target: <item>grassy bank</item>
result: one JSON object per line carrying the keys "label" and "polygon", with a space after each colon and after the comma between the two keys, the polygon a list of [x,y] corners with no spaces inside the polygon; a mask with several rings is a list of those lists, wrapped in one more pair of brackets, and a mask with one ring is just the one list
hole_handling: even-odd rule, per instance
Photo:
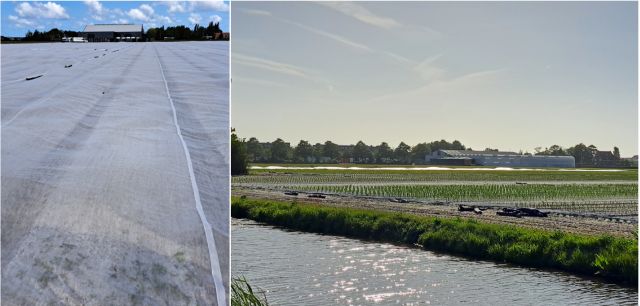
{"label": "grassy bank", "polygon": [[232,217],[245,218],[302,231],[408,244],[418,244],[429,250],[436,250],[469,257],[517,264],[530,267],[549,268],[558,269],[579,274],[593,275],[620,283],[637,284],[638,278],[638,240],[607,236],[589,236],[560,232],[554,232],[504,225],[489,224],[461,218],[449,219],[417,216],[406,214],[344,208],[329,207],[318,205],[232,197]]}

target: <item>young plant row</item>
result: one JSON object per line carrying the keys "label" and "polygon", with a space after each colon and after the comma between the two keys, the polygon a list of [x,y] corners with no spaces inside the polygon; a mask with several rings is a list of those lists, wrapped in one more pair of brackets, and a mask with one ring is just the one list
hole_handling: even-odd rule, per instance
{"label": "young plant row", "polygon": [[330,185],[284,185],[279,188],[313,192],[334,193],[348,195],[386,197],[402,197],[433,200],[452,201],[521,200],[531,201],[554,200],[590,199],[637,199],[637,185],[613,184],[582,185],[576,184],[555,185],[541,184],[513,185],[496,184],[480,185]]}
{"label": "young plant row", "polygon": [[435,250],[477,258],[519,264],[524,266],[559,269],[580,274],[594,275],[615,281],[636,285],[638,280],[638,238],[632,239],[608,236],[590,236],[517,227],[508,225],[482,223],[475,220],[458,218],[450,219],[419,216],[402,213],[395,213],[347,208],[328,207],[319,205],[241,198],[233,197],[232,202],[232,216],[236,218],[246,218],[296,230],[407,244],[411,245],[418,244],[426,249]]}

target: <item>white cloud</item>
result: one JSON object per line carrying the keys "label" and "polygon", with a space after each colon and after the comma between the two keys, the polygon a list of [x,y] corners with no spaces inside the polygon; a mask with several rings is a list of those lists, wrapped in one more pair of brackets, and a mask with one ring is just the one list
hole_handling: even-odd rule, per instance
{"label": "white cloud", "polygon": [[459,92],[467,91],[472,88],[486,87],[486,83],[495,79],[507,71],[506,67],[501,69],[487,70],[469,73],[457,77],[444,80],[442,79],[431,80],[424,85],[411,89],[399,92],[392,93],[374,98],[370,102],[378,103],[387,101],[417,101],[424,100],[428,97],[443,96],[449,96]]}
{"label": "white cloud", "polygon": [[218,15],[212,15],[211,17],[210,15],[210,20],[215,24],[220,22],[222,19],[223,18]]}
{"label": "white cloud", "polygon": [[188,19],[192,24],[196,24],[200,23],[202,19],[200,15],[196,13],[191,13]]}
{"label": "white cloud", "polygon": [[307,78],[311,77],[306,73],[304,69],[292,65],[274,61],[238,54],[237,53],[233,55],[233,64],[239,64],[263,69],[288,75],[293,76]]}
{"label": "white cloud", "polygon": [[402,25],[392,18],[390,18],[376,15],[371,12],[365,8],[352,2],[317,2],[319,4],[337,11],[348,16],[350,16],[364,23],[375,26],[380,28],[389,29],[396,28]]}
{"label": "white cloud", "polygon": [[247,14],[251,15],[266,16],[272,16],[272,14],[270,12],[261,10],[245,9],[242,10],[242,11]]}
{"label": "white cloud", "polygon": [[[157,14],[151,5],[145,4],[141,4],[138,8],[134,8],[127,11],[125,15],[131,19],[145,22],[147,27],[156,27],[158,23],[165,24],[170,24],[174,23],[171,17]],[[119,13],[117,12],[114,10],[115,13]]]}
{"label": "white cloud", "polygon": [[36,17],[37,13],[36,8],[31,5],[30,3],[24,2],[19,4],[15,7],[15,11],[17,12],[19,16],[24,17]]}
{"label": "white cloud", "polygon": [[[350,47],[364,51],[368,53],[376,53],[384,55],[398,62],[405,64],[413,64],[413,62],[405,57],[399,55],[392,52],[380,50],[375,50],[371,48],[366,45],[353,41],[345,37],[332,33],[328,32],[315,28],[290,20],[282,18],[274,17],[274,19],[284,23],[290,24],[310,32],[318,35],[323,36],[332,40]],[[267,15],[271,17],[271,14]]]}
{"label": "white cloud", "polygon": [[227,11],[229,10],[229,6],[223,1],[212,0],[209,0],[205,1],[195,1],[189,2],[190,6],[189,7],[189,11],[197,11],[195,10],[201,11],[203,10],[208,11],[212,10],[217,11]]}
{"label": "white cloud", "polygon": [[42,3],[38,2],[33,2],[33,4],[26,2],[22,2],[15,7],[15,11],[17,12],[20,17],[31,18],[38,18],[61,19],[67,19],[70,17],[66,12],[65,8],[58,4],[53,2]]}
{"label": "white cloud", "polygon": [[96,19],[101,20],[103,15],[107,12],[106,11],[100,2],[95,0],[85,0],[84,3],[89,9],[90,13],[91,13],[93,18]]}
{"label": "white cloud", "polygon": [[154,21],[162,22],[163,23],[167,23],[169,24],[174,23],[172,19],[169,17],[167,16],[157,15],[154,17]]}
{"label": "white cloud", "polygon": [[260,79],[256,78],[234,77],[234,83],[239,84],[253,84],[262,86],[267,87],[279,87],[283,88],[290,87],[285,83],[281,83],[268,80]]}
{"label": "white cloud", "polygon": [[137,8],[135,8],[128,11],[127,14],[130,18],[137,20],[145,21],[149,21],[150,18],[143,12],[139,9]]}
{"label": "white cloud", "polygon": [[278,19],[281,21],[298,27],[304,29],[308,31],[325,37],[331,39],[335,41],[354,48],[370,52],[374,51],[365,45],[358,43],[352,41],[348,39],[338,35],[314,28],[292,21],[284,19]]}
{"label": "white cloud", "polygon": [[154,9],[150,6],[147,4],[143,4],[139,6],[140,10],[144,12],[147,16],[150,16],[154,14]]}
{"label": "white cloud", "polygon": [[200,13],[204,11],[229,11],[229,6],[224,1],[212,0],[206,1],[163,1],[159,3],[168,7],[167,11],[169,14],[190,12],[191,13]]}
{"label": "white cloud", "polygon": [[122,18],[114,20],[113,19],[112,23],[117,24],[127,24],[130,22],[126,19]]}
{"label": "white cloud", "polygon": [[168,1],[162,3],[168,6],[168,12],[171,13],[183,13],[187,11],[186,5],[184,2],[174,1]]}
{"label": "white cloud", "polygon": [[434,56],[426,59],[422,62],[418,64],[414,67],[414,71],[416,71],[424,80],[429,81],[434,81],[442,79],[446,71],[443,69],[435,66],[434,64],[438,59],[442,57],[442,53],[438,55]]}
{"label": "white cloud", "polygon": [[9,20],[13,22],[17,27],[24,27],[22,28],[32,27],[36,26],[36,23],[32,21],[12,15],[9,15]]}
{"label": "white cloud", "polygon": [[388,30],[391,29],[395,29],[397,33],[405,34],[413,32],[416,32],[425,34],[432,38],[439,37],[443,34],[429,27],[423,26],[404,25],[389,17],[377,15],[360,5],[353,2],[333,2],[319,1],[318,4],[334,10],[362,22],[379,28]]}

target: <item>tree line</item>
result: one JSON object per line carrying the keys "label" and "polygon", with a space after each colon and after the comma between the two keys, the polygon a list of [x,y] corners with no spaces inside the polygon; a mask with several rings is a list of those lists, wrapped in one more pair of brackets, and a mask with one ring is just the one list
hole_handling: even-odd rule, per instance
{"label": "tree line", "polygon": [[222,35],[219,35],[224,32],[220,29],[219,22],[214,23],[210,22],[206,28],[197,24],[194,25],[193,30],[183,25],[165,28],[164,26],[157,28],[149,28],[146,33],[146,38],[153,40],[163,40],[167,37],[170,37],[174,40],[201,40],[207,37],[222,39]]}
{"label": "tree line", "polygon": [[632,162],[627,160],[621,159],[620,152],[618,147],[614,147],[612,151],[602,151],[593,145],[586,146],[585,144],[581,143],[572,147],[566,148],[566,149],[558,145],[553,145],[543,150],[539,147],[535,148],[535,155],[564,156],[573,156],[575,159],[576,167],[629,167],[634,166]]}
{"label": "tree line", "polygon": [[[36,30],[27,32],[24,37],[19,40],[22,41],[61,41],[63,37],[76,37],[80,35],[80,32],[64,30],[56,29],[58,28],[54,28],[48,31],[40,31]],[[2,41],[6,41],[10,39],[2,35]]]}
{"label": "tree line", "polygon": [[456,140],[450,143],[444,140],[418,144],[413,147],[403,142],[393,149],[386,141],[376,146],[368,145],[359,140],[355,145],[339,145],[329,141],[312,145],[309,141],[302,140],[294,147],[279,138],[270,143],[261,143],[254,136],[245,143],[248,161],[253,162],[262,162],[285,163],[289,162],[302,163],[344,163],[348,162],[359,163],[398,164],[407,164],[424,162],[425,155],[440,149],[463,150],[467,148]]}
{"label": "tree line", "polygon": [[[374,164],[426,164],[425,156],[439,150],[472,150],[456,140],[449,142],[445,140],[419,143],[411,147],[403,141],[393,149],[387,142],[383,142],[378,145],[368,145],[359,140],[355,145],[338,145],[331,141],[313,144],[302,139],[295,147],[279,138],[272,142],[261,142],[253,136],[248,140],[238,138],[235,132],[232,136],[232,160],[235,149],[236,153],[235,159],[244,161],[244,167],[248,162],[255,163],[351,163]],[[599,151],[596,146],[581,143],[566,149],[556,144],[544,149],[540,147],[536,148],[534,153],[520,152],[520,154],[531,155],[572,156],[576,159],[576,167],[629,167],[634,166],[631,162],[620,158],[619,148],[614,147],[613,151]],[[486,148],[482,151],[494,152],[499,150],[494,148]],[[237,155],[241,151],[241,156]]]}
{"label": "tree line", "polygon": [[[174,40],[192,40],[217,39],[221,40],[228,39],[223,37],[219,22],[215,23],[211,22],[205,27],[196,23],[192,29],[183,25],[168,27],[150,28],[146,30],[145,37],[150,40],[163,40],[167,37],[170,37]],[[17,41],[27,41],[31,42],[36,41],[44,42],[53,41],[61,41],[63,37],[77,37],[82,36],[82,32],[62,30],[55,28],[48,31],[40,31],[36,30],[27,32],[24,37]],[[1,36],[2,41],[7,41],[12,40],[7,37]]]}

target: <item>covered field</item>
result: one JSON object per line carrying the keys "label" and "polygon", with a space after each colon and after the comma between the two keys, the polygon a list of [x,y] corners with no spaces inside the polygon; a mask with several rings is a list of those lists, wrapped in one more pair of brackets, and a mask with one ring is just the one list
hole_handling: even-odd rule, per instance
{"label": "covered field", "polygon": [[177,42],[173,43],[24,44],[2,46],[2,302],[13,305],[60,304],[119,305],[134,304],[157,305],[224,304],[228,295],[229,171],[228,42]]}

